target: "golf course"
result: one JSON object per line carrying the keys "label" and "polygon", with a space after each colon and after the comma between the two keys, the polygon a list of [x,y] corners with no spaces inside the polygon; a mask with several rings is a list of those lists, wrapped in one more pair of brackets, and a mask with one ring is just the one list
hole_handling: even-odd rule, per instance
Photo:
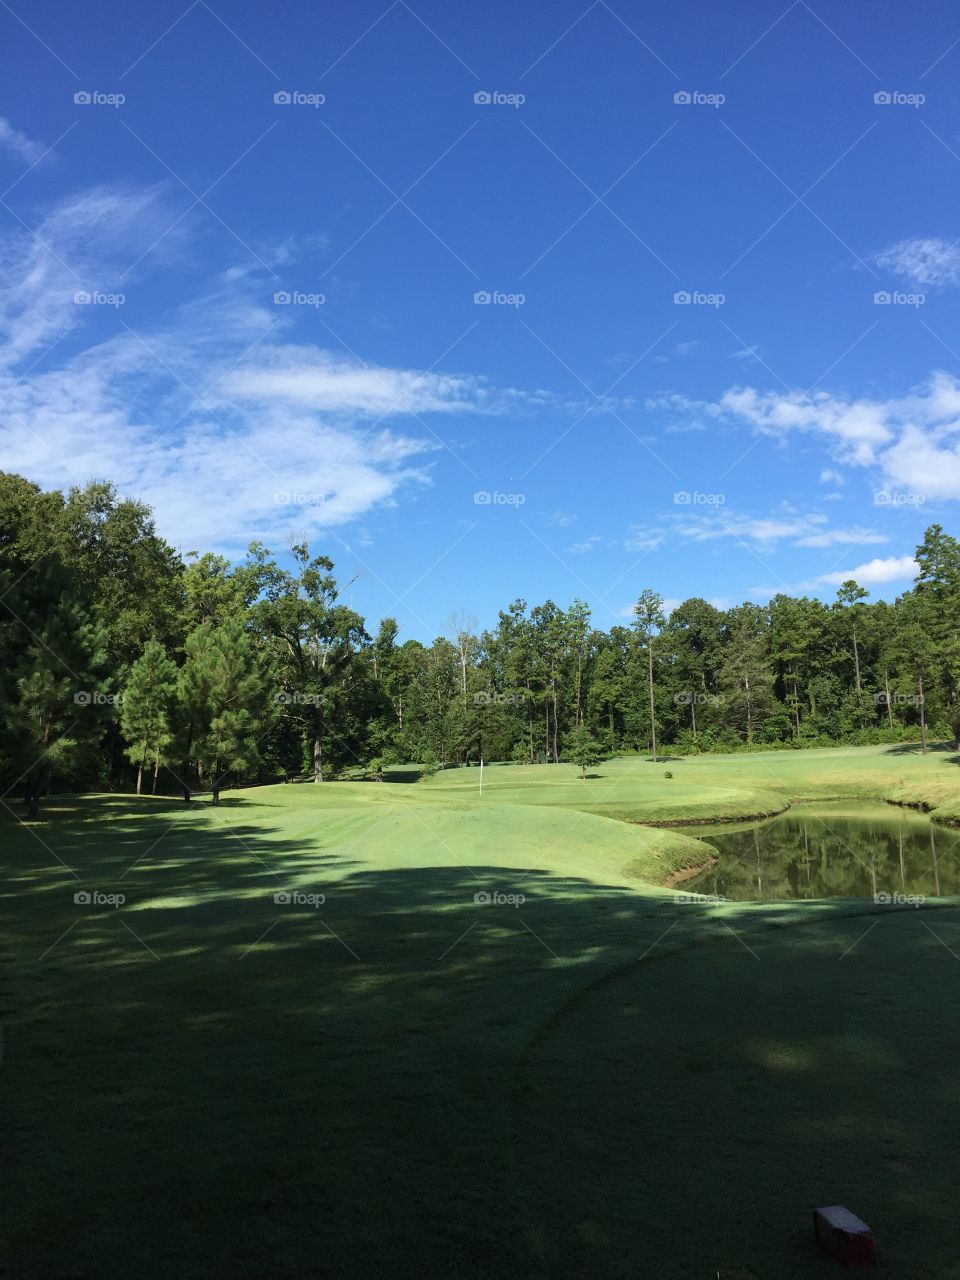
{"label": "golf course", "polygon": [[960,759],[952,750],[911,745],[604,761],[582,777],[575,765],[491,765],[480,768],[387,770],[386,780],[225,789],[220,804],[125,794],[48,797],[41,823],[3,819],[2,1053],[4,1189],[1,1274],[31,1280],[227,1277],[713,1277],[764,1280],[833,1274],[838,1264],[815,1253],[809,1215],[814,1204],[846,1204],[875,1231],[879,1275],[958,1278],[956,1058],[960,1049],[960,911],[957,899],[885,881],[878,896],[722,900],[680,884],[717,861],[696,823],[715,832],[819,804],[887,803],[892,819],[934,828],[944,887],[957,870],[951,822],[960,819]]}

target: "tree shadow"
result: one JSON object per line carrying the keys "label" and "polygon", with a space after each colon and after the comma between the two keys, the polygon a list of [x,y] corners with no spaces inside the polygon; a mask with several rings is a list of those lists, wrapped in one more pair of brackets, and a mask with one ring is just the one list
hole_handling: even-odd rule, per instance
{"label": "tree shadow", "polygon": [[[4,827],[0,1000],[6,1045],[2,1074],[9,1107],[1,1127],[8,1172],[2,1208],[10,1273],[26,1280],[68,1275],[79,1280],[330,1276],[463,1278],[673,1275],[737,1246],[758,1275],[808,1274],[770,1251],[816,1187],[843,1196],[857,1160],[872,1161],[886,1140],[915,1153],[914,1192],[891,1193],[900,1232],[925,1241],[926,1276],[958,1241],[943,1182],[957,1159],[951,1068],[959,1024],[954,982],[917,981],[953,961],[913,913],[916,938],[905,948],[860,951],[864,903],[722,907],[544,870],[545,851],[531,851],[532,870],[463,864],[452,841],[438,866],[365,863],[362,831],[344,839],[321,809],[299,834],[271,815],[238,821],[214,808],[148,814],[104,801],[102,826],[92,839],[89,810],[56,819],[38,843],[28,831]],[[74,903],[78,888],[125,894],[119,906]],[[902,1035],[890,1036],[906,983],[914,1006]],[[835,1097],[817,1081],[844,1043]],[[890,1089],[901,1079],[905,1115],[890,1117]],[[873,1173],[865,1180],[868,1221],[881,1183]],[[872,993],[868,1017],[851,1016],[865,989]],[[794,1019],[793,1004],[809,985],[812,994]]]}
{"label": "tree shadow", "polygon": [[[923,756],[922,745],[918,743],[904,743],[892,745],[885,748],[883,754],[899,756],[910,755]],[[940,742],[928,742],[927,754],[936,754],[956,752],[956,745],[951,741],[942,741]]]}

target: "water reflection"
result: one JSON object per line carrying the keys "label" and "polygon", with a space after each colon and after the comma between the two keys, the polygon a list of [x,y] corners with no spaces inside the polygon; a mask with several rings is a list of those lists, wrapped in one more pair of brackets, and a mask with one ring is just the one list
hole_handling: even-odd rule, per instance
{"label": "water reflection", "polygon": [[935,897],[960,894],[960,832],[937,827],[922,815],[879,803],[798,806],[780,817],[755,825],[691,828],[688,833],[708,841],[719,853],[719,862],[709,870],[683,886],[699,893],[714,893],[732,900],[809,899],[825,897]]}

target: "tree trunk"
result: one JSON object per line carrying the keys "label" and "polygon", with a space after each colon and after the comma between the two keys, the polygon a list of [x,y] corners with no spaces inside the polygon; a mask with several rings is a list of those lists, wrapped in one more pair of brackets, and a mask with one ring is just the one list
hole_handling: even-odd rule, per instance
{"label": "tree trunk", "polygon": [[558,702],[555,682],[554,684],[553,691],[553,759],[554,763],[559,763],[558,740]]}
{"label": "tree trunk", "polygon": [[888,724],[889,729],[893,730],[893,722],[888,670],[885,666],[884,671],[884,679]]}
{"label": "tree trunk", "polygon": [[320,736],[316,734],[313,739],[312,753],[313,759],[313,781],[318,784],[323,782],[322,748]]}
{"label": "tree trunk", "polygon": [[926,729],[923,686],[923,678],[921,674],[918,679],[920,710],[921,735],[922,753],[927,755],[927,748]]}
{"label": "tree trunk", "polygon": [[749,678],[745,676],[744,683],[745,700],[747,717],[746,723],[747,725],[747,741],[748,745],[752,745],[752,704],[750,695]]}
{"label": "tree trunk", "polygon": [[37,821],[39,816],[39,809],[41,790],[39,779],[28,775],[24,795],[27,821]]}
{"label": "tree trunk", "polygon": [[855,668],[855,674],[856,690],[858,702],[862,709],[862,691],[856,625],[855,623],[852,629],[853,649]]}
{"label": "tree trunk", "polygon": [[153,773],[152,788],[152,794],[156,795],[158,777],[160,762],[160,753],[158,748],[155,758],[155,764]]}
{"label": "tree trunk", "polygon": [[652,637],[648,637],[648,671],[650,715],[652,750],[653,762],[657,764],[657,750],[654,695],[653,662],[653,644]]}
{"label": "tree trunk", "polygon": [[141,795],[142,779],[144,762],[146,757],[146,748],[145,746],[139,762],[137,771],[136,792],[137,797]]}
{"label": "tree trunk", "polygon": [[697,734],[696,717],[696,713],[695,709],[696,705],[696,695],[695,693],[691,700],[691,709],[692,733],[694,741],[696,741]]}

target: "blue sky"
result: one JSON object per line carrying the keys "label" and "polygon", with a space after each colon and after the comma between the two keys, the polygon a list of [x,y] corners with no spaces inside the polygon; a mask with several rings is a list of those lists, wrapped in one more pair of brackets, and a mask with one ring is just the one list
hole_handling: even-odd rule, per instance
{"label": "blue sky", "polygon": [[846,576],[888,599],[910,584],[915,543],[934,519],[951,528],[960,491],[960,232],[960,14],[946,3],[672,4],[441,5],[432,0],[265,6],[248,1],[42,3],[0,7],[5,66],[0,115],[0,464],[51,487],[105,477],[155,505],[160,530],[178,546],[237,555],[256,537],[278,552],[302,536],[331,556],[367,618],[397,615],[407,636],[431,639],[461,607],[487,626],[511,599],[587,599],[599,627],[622,620],[644,586],[673,601],[695,593],[725,605],[785,590],[831,595]]}

